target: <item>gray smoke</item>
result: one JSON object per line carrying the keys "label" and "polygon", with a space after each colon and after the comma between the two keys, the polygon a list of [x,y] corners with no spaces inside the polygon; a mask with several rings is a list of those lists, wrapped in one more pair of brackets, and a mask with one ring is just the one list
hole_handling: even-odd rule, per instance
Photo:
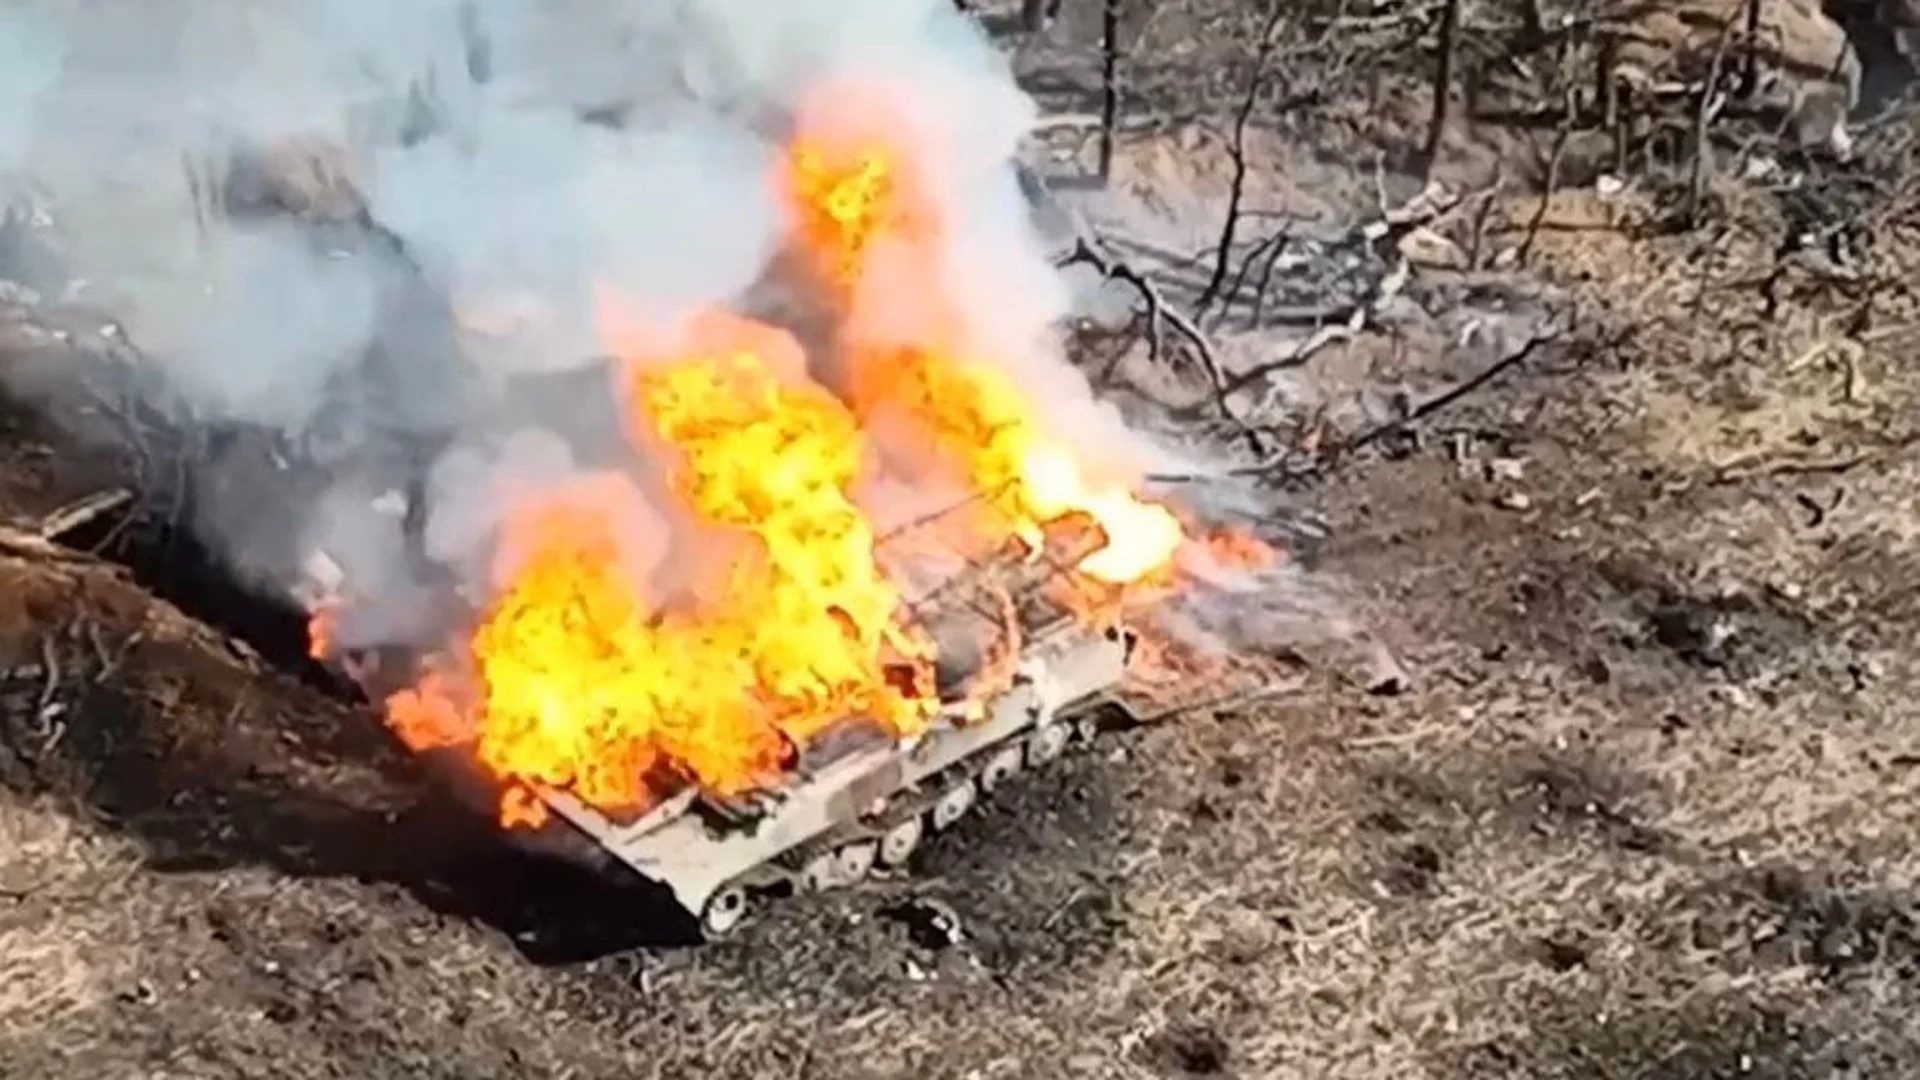
{"label": "gray smoke", "polygon": [[[1054,326],[1070,304],[1008,166],[1035,113],[992,44],[946,0],[103,0],[18,0],[0,14],[0,171],[46,195],[69,277],[64,294],[113,312],[171,394],[208,430],[242,426],[257,433],[197,461],[202,535],[243,573],[276,590],[297,589],[308,552],[324,549],[362,596],[380,598],[342,629],[345,645],[431,640],[440,630],[419,600],[433,577],[482,591],[496,582],[495,531],[517,499],[574,485],[591,497],[594,471],[629,454],[605,369],[595,302],[606,292],[620,297],[623,318],[664,332],[713,304],[740,306],[761,286],[787,227],[771,178],[791,127],[825,117],[836,131],[879,135],[906,149],[943,225],[936,258],[879,249],[856,297],[852,331],[872,343],[908,340],[932,318],[972,357],[1000,365],[1089,464],[1129,481],[1158,462],[1061,354]],[[621,508],[633,542],[635,577],[666,573],[671,507]],[[869,485],[882,521],[914,518],[950,494],[883,480]],[[397,487],[426,495],[427,520],[410,523]],[[322,464],[316,471],[262,469],[275,455]]]}
{"label": "gray smoke", "polygon": [[[509,498],[557,484],[621,441],[604,371],[563,378],[604,352],[593,305],[603,286],[623,297],[623,317],[660,327],[746,294],[763,274],[784,230],[770,176],[803,90],[834,80],[885,84],[925,121],[950,125],[939,144],[966,160],[934,161],[959,222],[990,216],[982,236],[1020,235],[1018,204],[975,184],[987,161],[1009,157],[1030,109],[986,40],[942,0],[426,0],[396,5],[383,0],[21,0],[0,13],[0,171],[46,195],[68,277],[64,295],[110,311],[200,425],[263,428],[279,446],[328,465],[320,479],[261,474],[259,439],[198,461],[205,537],[240,568],[278,589],[294,585],[302,552],[323,547],[365,591],[402,596],[418,572],[407,562],[403,505],[385,496],[409,476],[431,497],[424,554],[468,583],[485,583],[488,540]],[[398,612],[355,624],[367,639],[413,634]],[[1051,315],[1025,300],[1016,339],[1027,346]],[[528,378],[561,375],[530,395]]]}

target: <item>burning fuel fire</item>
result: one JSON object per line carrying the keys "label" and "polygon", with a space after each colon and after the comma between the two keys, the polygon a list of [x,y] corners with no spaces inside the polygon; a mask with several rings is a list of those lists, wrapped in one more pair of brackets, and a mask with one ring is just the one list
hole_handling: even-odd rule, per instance
{"label": "burning fuel fire", "polygon": [[[1164,575],[1186,535],[1175,513],[1090,470],[1002,367],[968,355],[962,313],[942,294],[937,259],[943,224],[916,194],[909,156],[884,141],[801,127],[775,180],[790,211],[792,242],[835,316],[839,386],[813,380],[801,345],[784,331],[723,310],[704,313],[670,341],[640,333],[611,289],[598,296],[603,334],[613,347],[630,442],[664,470],[666,489],[683,514],[682,543],[726,545],[731,554],[689,587],[659,596],[623,549],[617,508],[646,495],[621,473],[588,475],[515,508],[500,541],[515,559],[464,641],[435,658],[414,685],[386,701],[390,726],[415,749],[465,744],[503,785],[502,824],[537,825],[545,815],[534,788],[560,788],[603,810],[632,811],[659,797],[662,776],[731,796],[774,783],[809,739],[842,717],[865,715],[904,735],[922,729],[939,706],[931,675],[935,646],[914,622],[876,554],[876,526],[854,497],[879,416],[902,417],[928,464],[958,475],[983,510],[967,529],[981,551],[1017,538],[1038,554],[1042,527],[1072,514],[1092,518],[1103,537],[1073,572],[1108,595]],[[870,333],[859,309],[873,250],[881,244],[916,270],[912,333]],[[330,604],[313,619],[315,652],[328,649]]]}
{"label": "burning fuel fire", "polygon": [[795,144],[790,157],[789,186],[804,247],[842,309],[849,397],[856,411],[869,416],[884,408],[907,414],[940,456],[960,465],[971,484],[1000,514],[1002,526],[1031,541],[1044,523],[1077,511],[1093,516],[1107,536],[1106,544],[1079,563],[1080,572],[1111,584],[1127,584],[1167,564],[1182,540],[1181,524],[1167,508],[1136,498],[1124,485],[1091,480],[1068,448],[1043,432],[1038,410],[999,368],[959,354],[953,342],[959,313],[943,310],[939,294],[917,298],[929,313],[911,343],[866,340],[854,307],[866,268],[866,252],[877,239],[893,244],[919,282],[937,282],[938,221],[918,206],[893,155],[885,145],[810,135]]}

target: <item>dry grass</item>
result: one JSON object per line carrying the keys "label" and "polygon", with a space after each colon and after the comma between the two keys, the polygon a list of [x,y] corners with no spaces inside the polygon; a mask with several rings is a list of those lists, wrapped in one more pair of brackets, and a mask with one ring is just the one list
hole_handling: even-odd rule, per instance
{"label": "dry grass", "polygon": [[[442,792],[389,752],[374,722],[273,671],[105,568],[0,555],[0,1076],[861,1077],[1632,1078],[1900,1076],[1920,1057],[1920,673],[1913,528],[1920,462],[1897,452],[1824,473],[1770,468],[1793,454],[1845,454],[1885,444],[1920,404],[1907,337],[1850,334],[1846,299],[1801,283],[1769,321],[1750,283],[1783,226],[1758,208],[1713,245],[1622,230],[1647,208],[1562,193],[1533,251],[1538,271],[1586,306],[1612,343],[1495,384],[1435,423],[1468,447],[1464,464],[1441,438],[1343,466],[1315,494],[1336,529],[1321,574],[1359,620],[1400,646],[1416,678],[1404,693],[1376,695],[1331,662],[1294,699],[1129,733],[1024,784],[928,851],[909,876],[781,906],[733,942],[697,949],[629,948],[655,915],[641,900],[515,855],[447,809]],[[1418,328],[1336,352],[1299,374],[1299,388],[1364,419],[1368,381],[1444,387],[1462,373]],[[1167,185],[1220,175],[1200,139],[1122,160],[1123,181]],[[920,896],[952,905],[969,936],[936,951],[915,943],[891,911]],[[62,735],[39,721],[41,641],[61,649]],[[1893,237],[1875,272],[1909,279],[1917,243]],[[591,946],[562,963],[536,945],[564,930]],[[1203,215],[1165,223],[1167,236],[1210,237],[1217,222]],[[1365,161],[1319,162],[1369,196]],[[113,655],[144,630],[105,681],[89,626]],[[1274,178],[1259,195],[1285,206],[1305,197]],[[1151,217],[1181,202],[1140,198],[1127,212]],[[1496,455],[1522,462],[1518,478],[1483,468]],[[1522,199],[1499,216],[1526,223],[1534,207]],[[1889,298],[1881,326],[1910,317]]]}
{"label": "dry grass", "polygon": [[[123,958],[109,945],[116,936],[112,911],[97,903],[87,887],[106,873],[131,871],[132,861],[120,846],[92,843],[70,819],[52,809],[8,801],[0,803],[0,1045],[18,1045],[41,1037],[97,1007],[113,990]],[[77,895],[83,900],[85,917],[55,920],[46,919],[48,897]]]}
{"label": "dry grass", "polygon": [[[279,707],[237,717],[213,758],[194,733],[228,721],[227,680],[257,678],[203,634],[193,681],[113,719],[171,795],[130,804],[109,799],[77,764],[99,746],[82,737],[34,774],[74,787],[81,811],[9,797],[1,888],[38,887],[0,911],[11,974],[0,1057],[7,1075],[436,1075],[992,1076],[1601,1077],[1748,1075],[1805,1076],[1846,1054],[1865,1064],[1908,1051],[1915,949],[1908,935],[1920,801],[1896,760],[1914,746],[1913,673],[1894,661],[1896,636],[1856,636],[1838,599],[1813,610],[1722,603],[1717,583],[1797,580],[1807,596],[1847,596],[1910,497],[1910,470],[1854,476],[1830,546],[1806,542],[1783,503],[1708,485],[1673,492],[1622,466],[1642,427],[1622,422],[1608,443],[1523,446],[1533,512],[1498,510],[1479,480],[1432,456],[1354,468],[1328,490],[1328,511],[1345,525],[1330,562],[1396,624],[1420,679],[1413,693],[1377,699],[1325,670],[1300,699],[1247,715],[1201,716],[1129,737],[1022,790],[931,852],[912,878],[847,896],[792,903],[733,944],[541,968],[483,923],[435,914],[432,894],[376,868],[436,857],[421,833],[352,813],[279,817],[264,830],[297,847],[343,830],[361,854],[294,859],[220,807],[246,770],[284,758],[257,787],[295,805],[329,790],[310,714],[349,722],[299,687],[275,683]],[[1661,603],[1733,618],[1752,648],[1713,668],[1650,628]],[[939,954],[915,948],[881,910],[909,895],[939,896],[959,910],[971,940]],[[71,595],[71,570],[13,565],[10,594]],[[520,868],[479,850],[465,889],[500,890]],[[134,652],[127,686],[165,682],[183,656]],[[1853,690],[1848,664],[1878,663],[1879,682]],[[119,616],[167,626],[164,608]]]}

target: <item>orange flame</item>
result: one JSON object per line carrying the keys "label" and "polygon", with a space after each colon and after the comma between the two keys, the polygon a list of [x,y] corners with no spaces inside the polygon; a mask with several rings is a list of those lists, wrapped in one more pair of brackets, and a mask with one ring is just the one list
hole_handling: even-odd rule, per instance
{"label": "orange flame", "polygon": [[763,701],[782,731],[797,741],[850,714],[864,714],[905,732],[923,726],[930,710],[924,698],[894,688],[885,672],[887,658],[924,663],[931,661],[932,647],[900,622],[901,595],[878,567],[873,527],[848,494],[860,470],[862,441],[856,421],[841,402],[815,383],[781,384],[756,353],[733,351],[697,356],[662,366],[630,357],[633,413],[681,456],[675,490],[705,522],[743,533],[754,541],[734,561],[707,612],[707,623],[732,628],[735,647],[752,661]]}
{"label": "orange flame", "polygon": [[893,409],[908,415],[942,457],[962,468],[972,487],[987,496],[1008,529],[1031,539],[1042,525],[1076,511],[1090,515],[1103,529],[1107,543],[1078,563],[1082,574],[1112,584],[1127,584],[1168,565],[1184,536],[1179,521],[1167,508],[1135,497],[1125,484],[1092,479],[1065,445],[1044,433],[1036,406],[1001,368],[965,358],[952,349],[954,313],[935,309],[910,346],[863,341],[855,314],[872,245],[883,238],[909,254],[927,289],[938,290],[935,253],[939,227],[915,198],[899,154],[877,140],[836,139],[830,133],[808,132],[791,147],[784,178],[798,241],[842,311],[849,365],[847,395],[862,417]]}
{"label": "orange flame", "polygon": [[[481,762],[510,785],[501,805],[502,825],[539,824],[544,815],[531,787],[564,787],[598,807],[637,808],[649,802],[662,767],[723,796],[765,785],[785,770],[794,747],[847,716],[868,716],[903,734],[923,727],[934,709],[925,667],[932,650],[899,622],[900,595],[877,567],[872,527],[847,494],[860,465],[860,432],[844,406],[817,385],[784,385],[757,352],[721,350],[665,358],[628,355],[625,386],[636,438],[658,440],[671,452],[671,483],[700,524],[744,540],[730,564],[685,607],[651,611],[610,522],[609,501],[639,497],[624,480],[612,474],[558,494],[509,521],[507,541],[523,558],[471,637],[471,654],[484,700],[469,710],[457,701],[455,683],[436,675],[388,700],[389,722],[408,744],[422,749],[471,737]],[[779,342],[777,330],[723,317],[700,325],[723,341]]]}
{"label": "orange flame", "polygon": [[307,622],[308,656],[316,660],[324,660],[336,652],[336,635],[335,630],[338,614],[339,600],[329,597],[317,601],[309,614]]}
{"label": "orange flame", "polygon": [[[1073,586],[1101,599],[1066,605],[1077,611],[1163,583],[1186,534],[1169,508],[1137,497],[1124,481],[1093,475],[1002,366],[967,354],[964,313],[944,292],[937,272],[941,223],[915,186],[911,158],[883,141],[843,139],[809,128],[784,163],[780,186],[794,214],[796,243],[837,307],[843,380],[838,396],[810,378],[806,351],[785,331],[723,311],[709,311],[668,333],[638,321],[611,291],[597,294],[602,332],[620,359],[618,391],[632,440],[666,465],[665,484],[687,513],[671,531],[677,552],[727,548],[731,559],[705,561],[684,593],[649,595],[651,568],[616,524],[645,495],[619,471],[579,477],[516,508],[499,539],[515,558],[461,650],[434,658],[416,684],[386,700],[388,724],[414,750],[466,745],[505,787],[498,810],[503,826],[537,826],[547,817],[539,789],[560,788],[605,811],[640,810],[681,782],[729,796],[778,782],[799,747],[845,717],[869,717],[904,735],[923,729],[935,711],[931,641],[903,620],[902,596],[877,561],[875,528],[851,495],[864,463],[863,431],[885,414],[903,415],[941,468],[957,471],[984,504],[983,550],[1015,535],[1038,553],[1043,526],[1083,514],[1101,528],[1101,545],[1078,562]],[[911,304],[893,315],[885,336],[863,325],[858,304],[882,246],[913,268]],[[1019,633],[1011,599],[1004,597],[1007,640],[986,661],[983,680],[1010,666]],[[316,610],[311,627],[315,655],[329,651],[334,608]]]}

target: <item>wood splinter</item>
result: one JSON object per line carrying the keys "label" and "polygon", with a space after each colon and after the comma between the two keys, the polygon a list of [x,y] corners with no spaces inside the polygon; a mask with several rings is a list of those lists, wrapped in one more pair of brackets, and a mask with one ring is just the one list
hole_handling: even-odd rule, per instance
{"label": "wood splinter", "polygon": [[129,488],[115,487],[93,493],[73,501],[45,516],[37,529],[39,538],[53,542],[59,542],[104,515],[121,509],[133,501],[134,494]]}

